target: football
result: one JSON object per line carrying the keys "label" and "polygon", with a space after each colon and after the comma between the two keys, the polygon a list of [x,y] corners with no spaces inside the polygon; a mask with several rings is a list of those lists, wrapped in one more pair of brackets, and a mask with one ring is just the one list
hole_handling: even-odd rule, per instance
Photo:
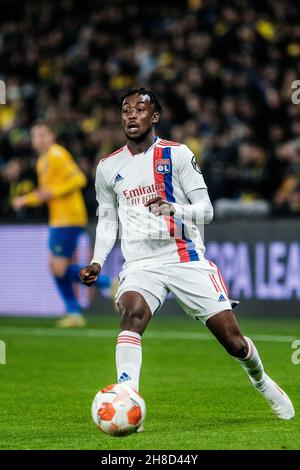
{"label": "football", "polygon": [[94,422],[100,430],[107,434],[114,436],[126,436],[135,433],[144,420],[146,415],[146,409],[144,400],[132,387],[126,384],[113,384],[104,388],[97,393],[92,403],[92,417]]}

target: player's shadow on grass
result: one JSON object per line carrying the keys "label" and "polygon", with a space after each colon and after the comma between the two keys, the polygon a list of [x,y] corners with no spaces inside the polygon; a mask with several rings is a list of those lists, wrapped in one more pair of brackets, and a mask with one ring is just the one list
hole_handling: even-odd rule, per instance
{"label": "player's shadow on grass", "polygon": [[[241,425],[248,425],[252,424],[259,425],[265,423],[266,423],[266,417],[264,416],[258,416],[260,417],[255,416],[257,417],[252,417],[228,418],[222,418],[222,421],[221,419],[223,425],[236,425],[240,426]],[[272,419],[272,415],[270,418]]]}

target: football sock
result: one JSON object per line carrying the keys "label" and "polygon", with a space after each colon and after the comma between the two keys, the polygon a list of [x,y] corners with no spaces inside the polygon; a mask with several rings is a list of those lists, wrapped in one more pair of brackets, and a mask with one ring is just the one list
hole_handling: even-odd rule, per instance
{"label": "football sock", "polygon": [[248,345],[248,352],[245,358],[241,359],[242,358],[235,358],[240,364],[248,375],[253,385],[259,388],[260,384],[262,383],[264,371],[263,365],[256,348],[251,339],[247,337],[244,337]]}
{"label": "football sock", "polygon": [[80,314],[81,312],[81,307],[76,298],[73,290],[72,283],[69,279],[64,276],[65,277],[58,277],[54,276],[54,278],[57,288],[64,303],[68,314]]}
{"label": "football sock", "polygon": [[[81,282],[79,277],[79,273],[80,269],[84,267],[84,266],[74,264],[70,265],[69,265],[65,273],[65,277],[71,281],[72,282]],[[101,289],[109,288],[111,284],[111,282],[110,277],[106,275],[100,274],[97,279],[95,283],[96,286]]]}
{"label": "football sock", "polygon": [[137,392],[139,389],[139,378],[142,361],[142,357],[141,336],[137,333],[125,330],[119,334],[117,339],[116,354],[117,380],[119,384],[124,382],[132,386]]}

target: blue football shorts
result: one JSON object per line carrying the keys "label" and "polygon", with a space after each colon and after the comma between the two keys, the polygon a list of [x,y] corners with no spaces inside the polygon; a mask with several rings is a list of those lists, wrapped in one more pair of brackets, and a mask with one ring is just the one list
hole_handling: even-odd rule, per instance
{"label": "blue football shorts", "polygon": [[78,240],[81,234],[83,234],[85,231],[84,227],[74,226],[69,227],[50,227],[49,232],[48,245],[51,252],[54,256],[58,256],[68,258],[72,258],[74,252],[76,248]]}

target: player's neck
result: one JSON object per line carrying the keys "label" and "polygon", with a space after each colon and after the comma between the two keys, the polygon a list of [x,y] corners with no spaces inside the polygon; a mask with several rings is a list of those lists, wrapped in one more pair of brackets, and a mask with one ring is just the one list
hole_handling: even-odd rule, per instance
{"label": "player's neck", "polygon": [[38,157],[39,156],[41,156],[47,154],[54,143],[53,141],[51,144],[37,150]]}
{"label": "player's neck", "polygon": [[127,141],[127,145],[130,151],[133,155],[142,153],[152,146],[156,138],[154,131],[147,135],[142,141],[138,142],[128,139]]}

